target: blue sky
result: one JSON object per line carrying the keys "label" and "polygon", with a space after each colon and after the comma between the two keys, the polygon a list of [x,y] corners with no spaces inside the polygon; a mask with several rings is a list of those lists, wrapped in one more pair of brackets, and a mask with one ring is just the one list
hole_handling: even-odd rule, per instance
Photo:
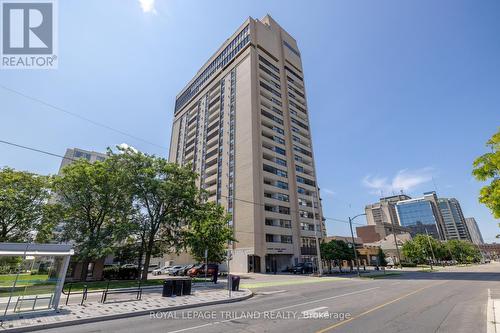
{"label": "blue sky", "polygon": [[[377,201],[380,194],[389,195],[402,189],[410,195],[419,195],[428,190],[437,190],[439,195],[459,198],[466,216],[476,216],[486,241],[493,241],[498,229],[489,211],[476,201],[480,184],[471,178],[471,164],[475,157],[486,151],[484,144],[500,125],[500,1],[444,1],[424,0],[404,1],[233,1],[142,0],[142,7],[138,0],[81,0],[59,2],[59,69],[50,71],[0,71],[0,84],[91,119],[98,121],[156,144],[152,145],[91,124],[0,88],[0,138],[60,154],[69,146],[101,151],[110,146],[125,142],[147,152],[167,156],[175,96],[219,46],[249,16],[260,18],[269,13],[298,41],[303,60],[318,176],[323,198],[324,214],[328,217],[344,219],[348,216],[363,212],[365,204]],[[45,174],[58,172],[59,159],[0,145],[0,164]],[[327,224],[328,233],[345,235],[349,232],[346,224],[329,220]]]}

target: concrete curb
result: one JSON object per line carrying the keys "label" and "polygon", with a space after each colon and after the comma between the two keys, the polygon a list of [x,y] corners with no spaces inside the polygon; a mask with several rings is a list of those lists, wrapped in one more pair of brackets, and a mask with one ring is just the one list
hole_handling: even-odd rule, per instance
{"label": "concrete curb", "polygon": [[174,311],[205,306],[237,302],[249,299],[254,295],[252,291],[248,289],[241,289],[249,292],[249,294],[241,297],[207,302],[203,303],[186,305],[181,305],[172,307],[158,308],[133,312],[90,318],[85,318],[69,321],[65,321],[47,324],[45,323],[33,326],[29,326],[16,328],[8,328],[0,329],[0,332],[7,332],[12,333],[23,332],[36,331],[54,328],[98,322],[140,316],[153,312],[170,311]]}
{"label": "concrete curb", "polygon": [[487,333],[497,333],[496,326],[495,310],[494,306],[494,302],[491,297],[491,291],[492,290],[488,289],[488,293],[487,312]]}

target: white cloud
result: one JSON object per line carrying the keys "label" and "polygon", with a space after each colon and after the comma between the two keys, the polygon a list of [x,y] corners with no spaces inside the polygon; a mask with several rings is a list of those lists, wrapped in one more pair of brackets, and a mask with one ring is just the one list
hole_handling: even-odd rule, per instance
{"label": "white cloud", "polygon": [[330,195],[332,196],[336,195],[336,192],[330,189],[326,188],[322,188],[322,193],[323,191],[326,195]]}
{"label": "white cloud", "polygon": [[143,10],[144,13],[148,13],[157,14],[157,12],[155,8],[155,0],[138,0],[142,10]]}
{"label": "white cloud", "polygon": [[429,167],[415,170],[404,169],[399,171],[390,181],[387,177],[372,176],[368,175],[363,180],[364,185],[372,190],[371,193],[378,195],[389,195],[393,193],[398,193],[402,190],[404,192],[410,192],[421,185],[432,181],[434,169]]}

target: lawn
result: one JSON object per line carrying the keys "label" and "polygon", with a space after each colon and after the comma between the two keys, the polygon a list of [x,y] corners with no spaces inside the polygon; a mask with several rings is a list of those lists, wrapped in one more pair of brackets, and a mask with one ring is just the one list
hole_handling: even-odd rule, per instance
{"label": "lawn", "polygon": [[[32,285],[47,282],[48,278],[48,274],[39,274],[35,275],[27,274],[20,274],[18,278],[17,285]],[[10,274],[6,275],[0,275],[0,287],[3,287],[8,286],[8,287],[12,286],[14,282],[16,279],[16,274]]]}
{"label": "lawn", "polygon": [[0,297],[8,297],[12,293],[13,296],[17,296],[25,294],[28,295],[32,295],[49,294],[53,292],[56,284],[56,280],[49,280],[48,275],[46,274],[38,274],[34,275],[28,274],[19,274],[16,285],[12,292],[12,288],[16,279],[16,274],[10,274],[8,275],[0,275]]}

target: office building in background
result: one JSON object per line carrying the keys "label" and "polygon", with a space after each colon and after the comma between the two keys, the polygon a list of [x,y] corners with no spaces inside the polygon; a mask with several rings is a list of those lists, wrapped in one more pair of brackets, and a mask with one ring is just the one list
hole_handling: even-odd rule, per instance
{"label": "office building in background", "polygon": [[426,192],[423,197],[419,198],[404,200],[396,203],[396,209],[401,226],[411,229],[411,235],[414,236],[418,234],[428,234],[437,239],[446,240],[443,225],[443,219],[438,206],[438,199],[435,192]]}
{"label": "office building in background", "polygon": [[438,198],[438,206],[443,219],[444,233],[445,239],[448,240],[454,239],[471,241],[471,239],[462,210],[460,204],[457,199],[453,198]]}
{"label": "office building in background", "polygon": [[65,153],[64,157],[62,160],[59,170],[59,174],[61,174],[62,169],[67,165],[72,163],[76,160],[81,159],[85,159],[90,162],[100,161],[104,161],[107,157],[106,153],[102,153],[91,151],[85,150],[78,148],[68,148]]}
{"label": "office building in background", "polygon": [[232,253],[231,270],[241,272],[280,271],[299,262],[314,260],[316,256],[316,238],[325,235],[319,190],[317,183],[301,55],[296,40],[267,15],[261,20],[248,18],[202,67],[176,98],[169,160],[183,165],[191,164],[200,177],[199,186],[208,192],[208,200],[220,203],[232,214],[231,224],[237,241],[231,246]]}
{"label": "office building in background", "polygon": [[465,222],[472,242],[477,245],[485,244],[480,230],[476,221],[474,217],[468,217],[470,218],[465,218]]}
{"label": "office building in background", "polygon": [[356,234],[364,240],[362,241],[369,243],[379,241],[391,234],[401,234],[410,233],[409,229],[401,226],[397,214],[396,207],[396,203],[400,201],[411,199],[408,195],[402,194],[380,198],[380,201],[366,206],[365,209],[366,217],[368,225],[366,226],[356,227]]}

